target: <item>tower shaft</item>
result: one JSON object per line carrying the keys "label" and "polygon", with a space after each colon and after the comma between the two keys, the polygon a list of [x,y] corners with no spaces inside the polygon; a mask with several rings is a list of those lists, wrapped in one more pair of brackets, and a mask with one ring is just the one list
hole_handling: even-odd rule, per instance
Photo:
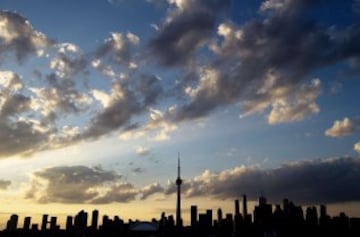
{"label": "tower shaft", "polygon": [[176,180],[177,190],[177,197],[176,214],[176,225],[177,227],[181,227],[182,226],[181,211],[181,188],[182,180],[180,174],[180,155],[178,155],[178,176]]}

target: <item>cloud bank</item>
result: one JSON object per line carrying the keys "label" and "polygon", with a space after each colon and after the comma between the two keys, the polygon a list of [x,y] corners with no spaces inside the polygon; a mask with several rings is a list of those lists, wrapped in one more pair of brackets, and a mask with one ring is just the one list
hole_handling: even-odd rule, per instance
{"label": "cloud bank", "polygon": [[[218,172],[213,172],[206,170],[202,174],[184,182],[183,191],[186,197],[209,197],[223,199],[235,199],[244,194],[248,195],[251,200],[257,200],[261,192],[273,202],[279,202],[285,197],[300,203],[311,204],[348,202],[360,200],[360,190],[357,184],[360,179],[360,160],[351,158],[335,158],[331,159],[323,159],[303,161],[287,164],[275,169],[262,169],[256,166],[252,167],[239,166],[234,168]],[[176,190],[174,183],[171,183],[165,193],[174,193]]]}
{"label": "cloud bank", "polygon": [[[48,168],[35,172],[33,175],[31,187],[26,193],[25,198],[32,199],[40,203],[90,203],[103,204],[115,202],[120,202],[120,203],[132,201],[139,197],[144,199],[163,190],[158,183],[148,185],[142,188],[137,188],[132,184],[122,180],[122,176],[113,171],[104,170],[103,168],[99,167],[75,166],[58,166],[54,167]],[[4,183],[4,186],[10,184]]]}
{"label": "cloud bank", "polygon": [[[206,170],[201,174],[189,179],[184,179],[182,190],[184,198],[201,197],[208,197],[214,199],[235,199],[246,193],[250,200],[256,200],[262,192],[271,202],[279,202],[285,197],[303,204],[335,203],[360,201],[360,189],[358,185],[360,178],[360,160],[348,157],[342,158],[335,158],[308,160],[285,164],[277,168],[271,169],[264,169],[258,166],[238,166],[230,169],[217,172]],[[146,199],[155,194],[167,196],[176,193],[176,186],[174,182],[169,182],[166,188],[159,183],[149,184],[143,187],[138,187],[122,179],[122,176],[112,171],[105,170],[100,167],[72,166],[61,166],[44,169],[33,174],[32,187],[28,190],[26,197],[42,203],[90,203],[103,204],[115,202],[129,202],[139,199]],[[4,181],[0,183],[3,189],[10,185],[10,181]]]}

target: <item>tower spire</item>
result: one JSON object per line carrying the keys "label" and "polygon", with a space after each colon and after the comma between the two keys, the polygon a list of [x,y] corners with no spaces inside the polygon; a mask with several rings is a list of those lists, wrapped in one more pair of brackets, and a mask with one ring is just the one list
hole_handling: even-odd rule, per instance
{"label": "tower spire", "polygon": [[180,153],[178,153],[178,176],[176,180],[177,190],[177,199],[176,216],[176,225],[177,227],[181,227],[182,226],[181,211],[181,187],[182,181],[180,173]]}
{"label": "tower spire", "polygon": [[180,152],[178,152],[178,178],[180,178]]}

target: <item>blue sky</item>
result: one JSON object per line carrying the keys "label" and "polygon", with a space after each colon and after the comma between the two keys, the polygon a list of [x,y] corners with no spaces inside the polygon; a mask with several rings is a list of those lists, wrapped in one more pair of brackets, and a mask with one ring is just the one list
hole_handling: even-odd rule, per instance
{"label": "blue sky", "polygon": [[[0,191],[9,205],[0,207],[3,213],[11,212],[16,202],[29,205],[29,212],[48,206],[54,207],[54,214],[64,209],[72,212],[80,208],[107,208],[112,205],[124,207],[129,217],[139,211],[138,204],[153,204],[156,208],[148,208],[149,216],[162,207],[167,210],[174,208],[173,183],[175,177],[177,154],[181,152],[184,180],[184,195],[190,203],[204,199],[211,208],[247,193],[253,201],[262,190],[274,203],[286,196],[301,204],[314,204],[325,203],[345,208],[360,201],[360,189],[350,186],[360,181],[359,165],[360,143],[359,90],[360,54],[359,1],[327,1],[283,0],[245,1],[143,0],[129,1],[125,0],[63,1],[55,3],[43,0],[3,0],[0,4],[0,159],[1,166]],[[340,191],[324,187],[330,182],[343,187]],[[310,186],[308,178],[309,172],[320,182]]]}

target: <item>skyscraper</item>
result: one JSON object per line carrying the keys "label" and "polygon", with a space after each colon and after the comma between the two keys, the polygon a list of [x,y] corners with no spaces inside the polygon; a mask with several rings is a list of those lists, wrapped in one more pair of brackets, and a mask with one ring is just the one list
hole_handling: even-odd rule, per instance
{"label": "skyscraper", "polygon": [[244,193],[243,197],[242,202],[243,200],[243,215],[245,219],[247,215],[247,197]]}
{"label": "skyscraper", "polygon": [[239,201],[237,198],[235,201],[235,215],[240,215]]}
{"label": "skyscraper", "polygon": [[42,219],[41,230],[44,231],[47,229],[48,215],[46,214],[45,213],[42,217]]}
{"label": "skyscraper", "polygon": [[196,205],[192,205],[191,208],[191,226],[194,227],[197,225],[197,207]]}
{"label": "skyscraper", "polygon": [[25,217],[24,220],[23,230],[27,231],[30,230],[31,217],[27,216],[29,217]]}
{"label": "skyscraper", "polygon": [[8,220],[7,224],[7,228],[5,228],[9,231],[16,231],[17,229],[18,219],[18,215],[14,214],[12,216],[11,214],[10,220]]}
{"label": "skyscraper", "polygon": [[92,215],[92,221],[91,226],[93,230],[96,230],[98,225],[98,221],[99,211],[97,210],[93,210]]}
{"label": "skyscraper", "polygon": [[217,214],[218,223],[221,223],[223,218],[222,215],[222,210],[223,209],[219,208],[218,207]]}
{"label": "skyscraper", "polygon": [[182,180],[180,176],[180,154],[178,154],[178,176],[176,180],[177,190],[177,199],[176,216],[176,225],[177,227],[181,227],[182,226],[181,211],[181,188]]}

